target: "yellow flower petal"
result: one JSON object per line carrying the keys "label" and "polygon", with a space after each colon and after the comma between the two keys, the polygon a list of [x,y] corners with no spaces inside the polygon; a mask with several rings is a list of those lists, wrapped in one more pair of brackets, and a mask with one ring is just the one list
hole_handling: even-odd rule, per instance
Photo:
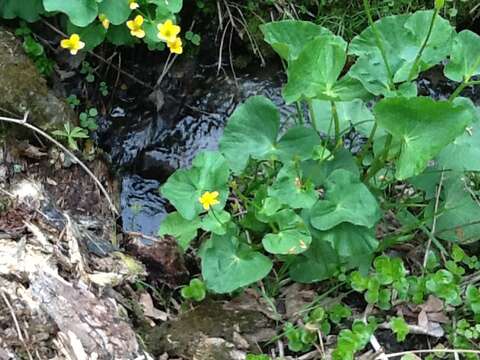
{"label": "yellow flower petal", "polygon": [[129,7],[131,10],[135,10],[135,9],[139,8],[139,4],[134,0],[129,0]]}
{"label": "yellow flower petal", "polygon": [[144,20],[143,16],[139,15],[138,15],[134,18],[134,22],[137,27],[143,26],[142,25],[144,21]]}
{"label": "yellow flower petal", "polygon": [[167,45],[170,50],[171,53],[180,54],[184,53],[183,52],[182,40],[180,38],[176,38],[173,42],[168,42]]}
{"label": "yellow flower petal", "polygon": [[215,205],[220,203],[218,199],[219,194],[217,191],[211,192],[206,191],[198,200],[202,205],[205,210],[209,210],[211,206]]}
{"label": "yellow flower petal", "polygon": [[173,24],[172,20],[166,20],[165,23],[157,25],[158,32],[157,36],[162,40],[167,42],[174,42],[176,39],[181,30],[180,26],[176,25]]}
{"label": "yellow flower petal", "polygon": [[60,44],[62,48],[67,49],[70,47],[70,40],[68,39],[65,39],[61,40]]}

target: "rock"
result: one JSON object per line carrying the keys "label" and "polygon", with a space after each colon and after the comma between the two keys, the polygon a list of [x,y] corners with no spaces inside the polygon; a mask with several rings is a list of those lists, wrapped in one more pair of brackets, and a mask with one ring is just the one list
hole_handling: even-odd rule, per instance
{"label": "rock", "polygon": [[66,102],[58,98],[48,87],[46,81],[38,72],[34,64],[25,53],[19,40],[10,32],[0,27],[0,94],[0,112],[2,115],[9,116],[15,115],[21,117],[28,110],[30,113],[29,122],[45,130],[49,130],[63,128],[64,123],[69,122],[73,124],[78,123],[74,113]]}
{"label": "rock", "polygon": [[234,360],[246,358],[246,351],[254,352],[258,343],[270,340],[275,334],[273,327],[273,322],[260,312],[251,310],[234,310],[222,303],[210,301],[201,304],[193,310],[181,314],[177,320],[167,322],[156,328],[146,330],[145,339],[146,344],[151,353],[158,356],[166,352],[171,356],[199,360]]}

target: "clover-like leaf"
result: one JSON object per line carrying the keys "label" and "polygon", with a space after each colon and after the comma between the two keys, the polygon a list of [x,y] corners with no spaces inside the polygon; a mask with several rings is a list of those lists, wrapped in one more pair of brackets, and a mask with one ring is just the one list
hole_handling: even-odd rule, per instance
{"label": "clover-like leaf", "polygon": [[271,217],[270,221],[276,224],[279,230],[277,233],[271,233],[264,236],[262,243],[266,251],[275,254],[298,254],[307,250],[311,243],[312,239],[307,226],[304,224],[303,219],[292,210],[290,209],[285,209],[280,211]]}
{"label": "clover-like leaf", "polygon": [[362,87],[357,85],[359,83],[349,77],[338,80],[346,61],[346,42],[341,38],[334,35],[324,35],[316,38],[307,43],[296,60],[290,62],[287,72],[288,77],[288,81],[283,93],[283,95],[287,103],[291,103],[301,99],[310,99],[315,98],[319,99],[339,101],[340,100],[351,100],[360,96]]}
{"label": "clover-like leaf", "polygon": [[293,164],[287,164],[279,172],[274,183],[268,190],[269,196],[278,199],[280,203],[288,205],[293,208],[311,208],[316,201],[318,197],[313,183],[307,178],[303,177],[301,169]]}
{"label": "clover-like leaf", "polygon": [[345,222],[370,228],[374,226],[381,216],[380,208],[375,198],[364,184],[353,174],[348,171],[341,169],[337,169],[327,178],[327,187],[325,199],[318,201],[313,207],[311,213],[311,224],[316,228],[320,230],[329,230],[337,225]]}
{"label": "clover-like leaf", "polygon": [[[427,36],[428,27],[433,15],[433,11],[419,11],[411,15],[399,15],[385,17],[377,21],[375,25],[378,31],[393,78],[392,80],[397,83],[415,79],[419,73],[436,65],[450,54],[452,40],[454,35],[454,30],[447,20],[437,16],[430,38],[421,56],[419,68],[414,69],[412,79],[408,79],[416,58]],[[349,53],[358,56],[358,60],[352,67],[348,74],[354,78],[360,80],[367,90],[376,95],[382,94],[387,95],[396,89],[390,88],[388,71],[377,44],[375,33],[371,25],[352,40],[349,49]]]}
{"label": "clover-like leaf", "polygon": [[445,66],[444,70],[445,76],[452,80],[459,82],[465,81],[469,81],[472,76],[480,75],[480,36],[473,32],[468,30],[464,30],[457,35],[454,41],[449,63]]}
{"label": "clover-like leaf", "polygon": [[279,112],[273,103],[262,95],[249,98],[244,104],[238,106],[228,121],[219,145],[221,151],[224,155],[231,169],[236,173],[240,173],[246,166],[250,157],[259,160],[266,160],[270,159],[274,151],[280,124],[280,116]]}
{"label": "clover-like leaf", "polygon": [[212,235],[211,239],[205,249],[201,252],[202,264],[202,275],[205,281],[207,288],[217,293],[228,293],[262,279],[269,273],[272,267],[272,263],[269,258],[254,250],[249,246],[241,241],[233,234],[228,233],[225,235]]}
{"label": "clover-like leaf", "polygon": [[425,169],[429,161],[439,154],[441,150],[453,141],[465,131],[465,127],[477,119],[477,112],[471,101],[465,98],[457,98],[454,102],[442,101],[435,101],[431,98],[420,97],[416,98],[388,98],[381,101],[375,106],[374,111],[378,125],[391,134],[397,140],[401,142],[401,149],[395,175],[397,179],[401,180],[418,175]]}
{"label": "clover-like leaf", "polygon": [[318,36],[323,35],[332,34],[331,31],[323,27],[307,21],[291,20],[285,20],[281,21],[275,21],[259,26],[264,35],[264,40],[284,59],[290,61],[296,59],[304,47],[306,43]]}
{"label": "clover-like leaf", "polygon": [[69,19],[74,25],[82,27],[86,26],[92,22],[97,17],[98,13],[98,6],[96,0],[77,0],[73,1],[57,0],[43,0],[43,4],[46,10],[50,12],[56,12],[56,11],[64,13],[69,17]]}
{"label": "clover-like leaf", "polygon": [[205,211],[199,201],[204,192],[211,191],[209,192],[218,191],[220,204],[214,205],[216,209],[223,209],[228,195],[228,189],[227,182],[230,174],[229,169],[224,157],[217,152],[202,152],[193,160],[191,168],[177,170],[167,181],[161,188],[162,195],[169,200],[176,209],[185,219],[190,220],[194,219],[197,215]]}
{"label": "clover-like leaf", "polygon": [[182,297],[185,299],[191,299],[195,301],[199,302],[205,299],[206,295],[206,288],[204,283],[199,279],[192,279],[189,284],[189,285],[182,288],[181,293]]}
{"label": "clover-like leaf", "polygon": [[408,325],[404,319],[403,317],[393,317],[390,321],[390,326],[393,332],[396,336],[397,341],[399,342],[403,342],[406,338],[406,337],[409,333],[410,330]]}
{"label": "clover-like leaf", "polygon": [[129,6],[129,1],[107,0],[103,0],[98,6],[100,14],[104,14],[109,21],[114,25],[119,25],[124,23],[129,17],[132,11]]}
{"label": "clover-like leaf", "polygon": [[191,241],[197,236],[197,231],[200,227],[200,219],[197,217],[192,220],[188,220],[184,218],[177,212],[169,213],[160,226],[158,233],[159,236],[167,235],[171,235],[175,237],[180,247],[184,250],[186,250]]}

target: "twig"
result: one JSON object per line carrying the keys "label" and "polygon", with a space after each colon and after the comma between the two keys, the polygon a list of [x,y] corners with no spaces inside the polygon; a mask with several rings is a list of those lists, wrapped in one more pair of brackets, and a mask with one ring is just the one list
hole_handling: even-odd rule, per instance
{"label": "twig", "polygon": [[92,178],[99,189],[105,197],[113,213],[118,216],[119,214],[115,206],[108,193],[102,184],[89,168],[77,157],[70,151],[64,146],[45,132],[35,126],[28,123],[27,120],[29,112],[27,111],[24,115],[23,119],[17,119],[6,117],[0,116],[0,121],[8,122],[24,126],[28,128],[41,135],[53,143],[57,146],[75,161],[79,166],[83,168],[88,175]]}
{"label": "twig", "polygon": [[431,237],[429,237],[427,244],[423,262],[423,268],[426,268],[428,260],[429,253],[432,241],[432,237],[436,236],[435,235],[437,220],[438,216],[437,215],[438,210],[441,191],[444,179],[444,173],[442,170],[440,181],[437,190],[435,201],[433,219],[432,227],[431,232]]}
{"label": "twig", "polygon": [[30,360],[34,360],[28,348],[24,338],[21,331],[18,321],[15,314],[14,310],[5,294],[5,291],[2,289],[0,289],[0,292],[4,301],[8,308],[10,312],[17,331],[18,336],[20,340],[24,346]]}
{"label": "twig", "polygon": [[[389,354],[383,354],[387,359],[404,356],[404,355],[417,354],[438,353],[461,354],[480,354],[480,351],[476,350],[464,349],[425,349],[423,350],[418,350],[406,351]],[[381,359],[378,356],[373,359],[376,360]]]}

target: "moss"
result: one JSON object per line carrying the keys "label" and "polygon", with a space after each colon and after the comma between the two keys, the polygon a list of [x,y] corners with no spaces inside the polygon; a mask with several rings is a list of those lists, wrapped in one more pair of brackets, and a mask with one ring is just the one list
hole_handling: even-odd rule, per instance
{"label": "moss", "polygon": [[42,129],[49,130],[61,128],[65,122],[77,123],[76,117],[66,102],[56,97],[48,88],[46,81],[38,72],[34,64],[27,56],[24,52],[21,44],[12,33],[4,29],[0,28],[0,94],[0,110],[4,113],[22,115],[28,110],[30,113],[29,121]]}

